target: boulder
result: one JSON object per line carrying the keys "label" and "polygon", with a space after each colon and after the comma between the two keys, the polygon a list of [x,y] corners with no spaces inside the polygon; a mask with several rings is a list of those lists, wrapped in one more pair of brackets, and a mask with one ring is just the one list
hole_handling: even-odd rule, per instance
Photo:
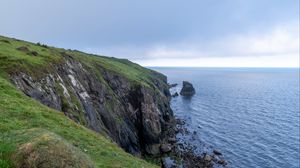
{"label": "boulder", "polygon": [[162,153],[167,153],[171,151],[172,150],[172,146],[169,144],[162,144],[160,147]]}
{"label": "boulder", "polygon": [[32,51],[28,54],[34,56],[38,56],[38,52],[34,51]]}
{"label": "boulder", "polygon": [[222,153],[221,152],[217,150],[213,150],[213,153],[216,155],[222,155]]}
{"label": "boulder", "polygon": [[218,162],[217,163],[222,165],[226,165],[226,161],[222,159],[223,160],[218,160]]}
{"label": "boulder", "polygon": [[209,162],[213,159],[212,158],[210,155],[206,155],[205,154],[204,161]]}
{"label": "boulder", "polygon": [[16,49],[23,52],[29,52],[29,49],[25,46],[21,46]]}
{"label": "boulder", "polygon": [[193,96],[195,94],[195,90],[192,84],[186,81],[183,81],[183,86],[180,92],[181,95],[184,96]]}

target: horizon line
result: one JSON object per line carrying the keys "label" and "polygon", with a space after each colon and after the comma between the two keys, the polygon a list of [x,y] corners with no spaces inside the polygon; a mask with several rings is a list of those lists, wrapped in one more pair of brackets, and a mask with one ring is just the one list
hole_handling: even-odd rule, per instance
{"label": "horizon line", "polygon": [[235,67],[233,66],[234,67],[227,66],[229,67],[225,66],[227,67],[223,66],[225,67],[219,66],[221,67],[207,66],[144,66],[142,67],[151,68],[268,68],[270,69],[275,68],[290,69],[300,69],[300,65],[299,67]]}

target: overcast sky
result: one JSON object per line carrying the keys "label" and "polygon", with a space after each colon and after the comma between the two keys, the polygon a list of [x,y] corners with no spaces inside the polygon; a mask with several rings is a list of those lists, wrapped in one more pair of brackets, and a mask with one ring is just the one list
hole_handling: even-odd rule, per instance
{"label": "overcast sky", "polygon": [[0,35],[12,37],[34,42],[40,42],[59,47],[82,50],[86,52],[129,59],[145,66],[183,66],[242,67],[299,67],[299,0],[164,0],[43,0],[0,0]]}

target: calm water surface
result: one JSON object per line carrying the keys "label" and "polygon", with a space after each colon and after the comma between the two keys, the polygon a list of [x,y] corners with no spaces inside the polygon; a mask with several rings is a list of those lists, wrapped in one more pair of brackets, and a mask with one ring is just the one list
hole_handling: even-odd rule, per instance
{"label": "calm water surface", "polygon": [[230,163],[231,167],[252,168],[260,167],[265,168],[295,168],[299,167],[299,140],[300,117],[299,106],[299,69],[263,69],[241,68],[151,68],[167,75],[170,83],[176,83],[180,84],[172,91],[180,91],[182,80],[190,81],[194,86],[196,90],[196,95],[190,99],[179,97],[173,98],[172,105],[175,115],[184,118],[190,118],[190,127],[197,131],[201,140],[219,149]]}

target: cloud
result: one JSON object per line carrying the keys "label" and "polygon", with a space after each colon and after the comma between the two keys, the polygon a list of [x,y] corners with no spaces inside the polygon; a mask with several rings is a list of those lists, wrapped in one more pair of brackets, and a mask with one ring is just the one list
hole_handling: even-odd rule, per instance
{"label": "cloud", "polygon": [[237,35],[227,39],[220,42],[219,46],[223,46],[222,48],[228,53],[234,56],[245,56],[274,55],[295,54],[299,54],[299,22],[294,22],[285,24],[275,27],[268,32],[261,34]]}
{"label": "cloud", "polygon": [[217,57],[236,57],[253,56],[257,56],[298,55],[299,53],[299,27],[297,22],[291,22],[293,23],[284,24],[273,28],[266,32],[239,34],[234,34],[203,44],[203,42],[191,41],[186,41],[179,44],[170,44],[166,45],[160,44],[154,47],[145,50],[145,54],[146,58],[187,58],[185,59],[194,58]]}
{"label": "cloud", "polygon": [[223,67],[299,67],[299,21],[291,22],[275,26],[267,32],[255,32],[243,34],[235,34],[212,41],[204,45],[200,43],[195,42],[176,44],[173,46],[163,47],[161,46],[155,47],[145,52],[147,56],[148,60],[135,59],[135,61],[145,66],[200,66],[204,67],[208,66]]}
{"label": "cloud", "polygon": [[134,46],[130,45],[126,46],[117,46],[109,48],[104,48],[100,50],[95,48],[86,48],[82,50],[89,52],[120,57],[127,57],[136,62],[146,66],[218,66],[225,67],[229,66],[242,67],[277,67],[295,67],[299,66],[299,28],[298,21],[292,21],[290,22],[276,25],[269,29],[264,31],[249,32],[242,34],[232,34],[209,41],[185,39],[178,42],[158,43],[150,45],[138,46]]}
{"label": "cloud", "polygon": [[299,57],[298,57],[294,55],[281,55],[279,56],[271,56],[249,57],[215,57],[193,58],[186,58],[188,59],[179,58],[171,59],[173,60],[163,58],[143,60],[137,60],[134,62],[141,64],[142,66],[155,67],[299,67]]}

